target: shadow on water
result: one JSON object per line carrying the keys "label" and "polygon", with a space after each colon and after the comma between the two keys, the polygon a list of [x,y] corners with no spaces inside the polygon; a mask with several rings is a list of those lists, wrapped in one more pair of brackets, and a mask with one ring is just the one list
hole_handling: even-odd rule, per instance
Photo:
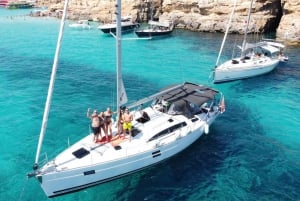
{"label": "shadow on water", "polygon": [[[235,101],[228,105],[239,105],[240,107],[231,108],[211,126],[209,135],[204,135],[188,148],[181,153],[170,159],[158,165],[152,167],[140,173],[141,177],[139,183],[135,188],[128,200],[187,200],[195,192],[200,193],[202,198],[206,198],[211,192],[210,187],[218,184],[218,175],[228,168],[238,168],[244,165],[242,160],[232,160],[228,166],[227,160],[231,158],[240,158],[245,157],[245,147],[249,146],[250,136],[254,133],[259,136],[264,132],[259,125],[254,122],[253,125],[249,125],[251,115],[245,107]],[[121,198],[124,191],[123,190],[119,192]],[[238,119],[241,125],[235,125]],[[199,189],[202,189],[203,193],[199,192]],[[247,128],[241,130],[242,126]],[[252,144],[255,144],[252,139]]]}
{"label": "shadow on water", "polygon": [[[291,175],[296,174],[300,174],[294,169],[288,166],[291,165],[285,162],[283,150],[277,149],[276,142],[272,141],[265,136],[265,132],[259,122],[244,105],[235,100],[227,102],[228,108],[225,114],[221,117],[211,126],[210,134],[202,137],[183,152],[170,159],[139,173],[140,177],[138,184],[132,189],[128,200],[189,200],[197,191],[197,199],[204,200],[232,200],[236,199],[241,200],[245,199],[245,192],[250,200],[255,200],[263,196],[268,199],[275,198],[268,192],[273,191],[277,191],[276,196],[281,199],[292,200],[297,197],[298,188],[300,184],[293,179]],[[281,183],[273,180],[275,178],[279,179],[290,185],[297,185],[292,189],[285,188],[280,189]],[[118,197],[122,198],[127,189],[118,191]],[[287,190],[291,191],[290,195],[285,195]],[[130,183],[126,178],[122,181],[128,182],[129,187]]]}

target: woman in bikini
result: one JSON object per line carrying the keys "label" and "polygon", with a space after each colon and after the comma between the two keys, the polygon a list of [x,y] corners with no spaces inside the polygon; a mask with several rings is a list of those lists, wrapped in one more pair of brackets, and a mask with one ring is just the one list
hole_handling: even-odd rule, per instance
{"label": "woman in bikini", "polygon": [[[104,112],[104,116],[105,128],[106,132],[105,133],[107,137],[109,135],[112,136],[112,114],[113,114],[109,107],[108,107],[106,111]],[[108,142],[108,137],[107,140]]]}

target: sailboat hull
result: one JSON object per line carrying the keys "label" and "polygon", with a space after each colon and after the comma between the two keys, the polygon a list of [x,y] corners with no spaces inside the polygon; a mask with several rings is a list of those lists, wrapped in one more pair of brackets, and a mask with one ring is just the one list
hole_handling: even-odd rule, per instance
{"label": "sailboat hull", "polygon": [[[116,24],[104,24],[106,25],[102,25],[98,27],[102,32],[106,34],[111,33],[116,33]],[[132,23],[123,23],[121,27],[122,32],[130,32],[135,30],[139,25],[140,24]]]}
{"label": "sailboat hull", "polygon": [[[48,197],[53,197],[69,193],[92,186],[119,178],[151,166],[171,157],[185,149],[199,138],[204,132],[206,123],[203,121],[198,121],[198,123],[191,123],[190,126],[163,139],[150,143],[146,143],[141,139],[136,139],[131,142],[126,141],[121,144],[122,149],[117,150],[113,147],[113,143],[100,144],[91,144],[92,135],[90,135],[78,142],[64,152],[48,163],[40,170],[40,174],[36,175],[43,189]],[[89,156],[78,159],[70,154],[83,147],[90,152]],[[213,122],[220,112],[214,111],[207,122],[209,125]],[[73,164],[72,160],[77,162]]]}
{"label": "sailboat hull", "polygon": [[135,32],[138,37],[155,37],[168,36],[174,31],[172,30],[157,30],[149,29],[145,29],[143,30],[139,30],[135,31]]}
{"label": "sailboat hull", "polygon": [[256,76],[265,74],[270,72],[278,65],[279,61],[278,59],[272,59],[268,57],[265,57],[261,58],[257,58],[259,59],[252,58],[248,60],[243,60],[239,58],[234,59],[226,62],[216,68],[214,72],[214,83],[219,83],[248,78]]}
{"label": "sailboat hull", "polygon": [[174,29],[174,25],[173,22],[166,21],[164,22],[149,21],[149,27],[147,28],[140,28],[135,31],[136,35],[139,37],[150,37],[150,38],[154,37],[158,38],[159,37],[170,36]]}

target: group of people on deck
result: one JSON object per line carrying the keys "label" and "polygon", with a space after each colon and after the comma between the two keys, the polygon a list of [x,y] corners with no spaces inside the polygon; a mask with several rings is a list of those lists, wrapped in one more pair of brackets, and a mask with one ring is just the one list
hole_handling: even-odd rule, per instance
{"label": "group of people on deck", "polygon": [[[106,110],[106,111],[98,113],[95,109],[91,115],[90,112],[90,108],[88,108],[87,113],[87,117],[91,119],[91,128],[93,132],[94,136],[93,141],[96,143],[99,139],[99,134],[100,136],[100,142],[104,136],[102,136],[102,130],[104,134],[106,142],[110,142],[109,141],[112,137],[112,129],[113,119],[112,117],[113,113],[109,107]],[[118,134],[120,135],[127,131],[129,132],[129,139],[131,142],[131,134],[133,115],[130,113],[128,108],[121,108],[120,113],[117,118]]]}

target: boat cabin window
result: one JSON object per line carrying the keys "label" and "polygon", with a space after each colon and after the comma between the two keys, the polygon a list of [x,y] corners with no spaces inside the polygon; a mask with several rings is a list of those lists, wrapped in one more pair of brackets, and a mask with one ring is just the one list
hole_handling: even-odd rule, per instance
{"label": "boat cabin window", "polygon": [[168,128],[158,133],[148,140],[148,142],[152,141],[171,133],[177,130],[186,126],[187,126],[186,122],[183,122],[179,123]]}

